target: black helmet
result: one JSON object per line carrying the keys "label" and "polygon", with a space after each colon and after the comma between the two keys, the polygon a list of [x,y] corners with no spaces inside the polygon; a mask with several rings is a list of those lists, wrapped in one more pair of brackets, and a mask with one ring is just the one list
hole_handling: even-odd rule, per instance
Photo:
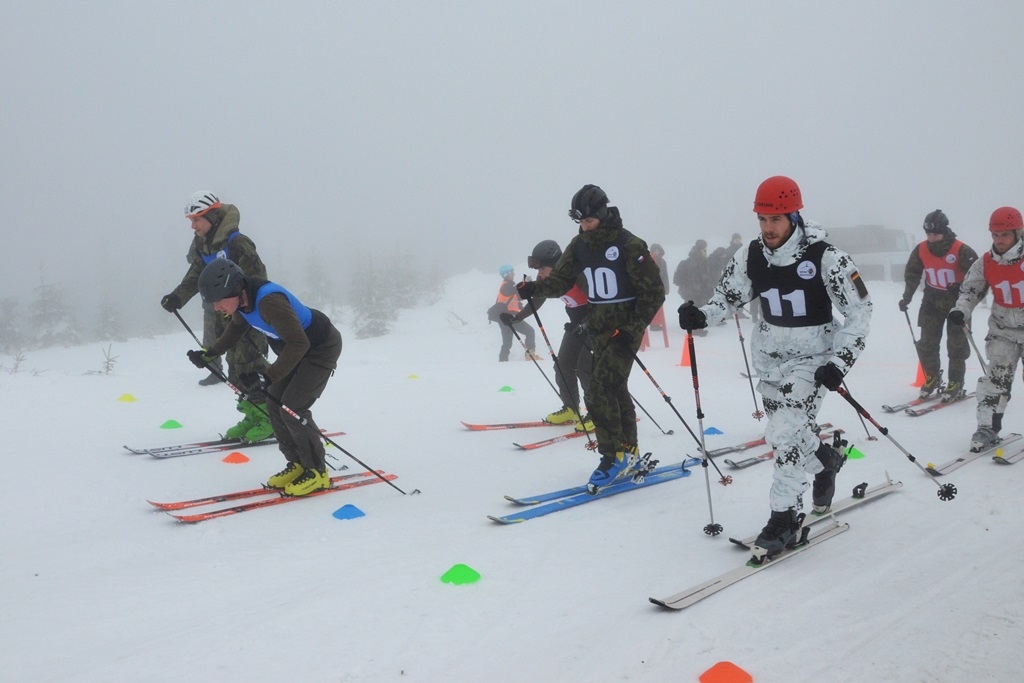
{"label": "black helmet", "polygon": [[213,303],[229,297],[238,296],[244,287],[245,275],[238,265],[231,261],[223,258],[218,258],[207,264],[198,279],[198,287],[203,301],[207,303]]}
{"label": "black helmet", "polygon": [[597,218],[602,221],[607,215],[608,196],[599,186],[589,184],[582,187],[573,197],[569,214],[570,218],[577,222],[587,218]]}
{"label": "black helmet", "polygon": [[924,219],[923,228],[926,233],[945,234],[949,228],[949,220],[942,210],[936,209],[928,214]]}
{"label": "black helmet", "polygon": [[528,267],[538,269],[542,267],[553,267],[562,256],[562,251],[559,245],[553,240],[545,240],[538,243],[534,248],[532,253],[528,258]]}

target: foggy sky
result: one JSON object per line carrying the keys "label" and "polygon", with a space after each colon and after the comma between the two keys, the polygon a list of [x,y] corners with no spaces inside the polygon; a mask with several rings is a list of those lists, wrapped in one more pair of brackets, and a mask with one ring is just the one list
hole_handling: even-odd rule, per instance
{"label": "foggy sky", "polygon": [[27,295],[42,277],[74,288],[88,317],[99,296],[114,297],[128,310],[164,315],[157,303],[182,278],[191,233],[182,206],[194,190],[212,190],[241,209],[243,231],[255,240],[272,277],[302,294],[302,267],[315,252],[338,282],[347,279],[359,258],[409,258],[454,273],[522,263],[535,242],[552,237],[564,246],[576,230],[565,214],[572,194],[584,183],[601,184],[636,235],[666,245],[672,266],[698,237],[723,246],[731,233],[756,234],[752,203],[755,186],[768,175],[788,174],[802,186],[806,216],[830,226],[880,223],[919,235],[924,214],[941,207],[960,236],[980,251],[988,246],[987,217],[999,205],[1023,206],[1024,3],[931,1],[823,2],[479,2],[96,2],[6,2],[0,15],[0,202],[3,222],[2,295]]}

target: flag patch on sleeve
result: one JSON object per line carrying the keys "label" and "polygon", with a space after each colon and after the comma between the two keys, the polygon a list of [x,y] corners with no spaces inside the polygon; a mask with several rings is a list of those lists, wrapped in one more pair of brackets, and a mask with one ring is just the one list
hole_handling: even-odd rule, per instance
{"label": "flag patch on sleeve", "polygon": [[861,299],[864,299],[868,297],[868,291],[864,282],[859,274],[859,271],[854,271],[851,275],[851,280],[855,287]]}

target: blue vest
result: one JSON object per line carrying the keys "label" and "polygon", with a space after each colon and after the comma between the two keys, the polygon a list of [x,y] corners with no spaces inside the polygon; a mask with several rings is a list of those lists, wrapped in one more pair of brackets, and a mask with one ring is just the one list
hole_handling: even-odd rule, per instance
{"label": "blue vest", "polygon": [[267,294],[280,293],[285,295],[296,314],[303,329],[307,330],[312,322],[313,318],[312,311],[300,302],[296,297],[283,287],[273,282],[266,282],[257,290],[252,311],[247,313],[238,308],[238,313],[253,327],[272,339],[279,340],[280,336],[273,327],[263,319],[259,311],[259,303]]}
{"label": "blue vest", "polygon": [[237,237],[240,233],[239,231],[234,231],[228,237],[225,246],[221,249],[214,253],[209,255],[199,254],[206,265],[210,264],[213,261],[219,258],[228,259],[228,251],[232,240]]}

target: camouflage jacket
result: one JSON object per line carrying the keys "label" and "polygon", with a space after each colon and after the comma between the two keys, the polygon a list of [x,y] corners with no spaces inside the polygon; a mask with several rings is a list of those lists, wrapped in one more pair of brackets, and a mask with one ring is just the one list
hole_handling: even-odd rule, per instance
{"label": "camouflage jacket", "polygon": [[[609,336],[617,329],[629,334],[633,340],[640,340],[646,328],[665,300],[665,290],[658,267],[644,240],[632,235],[625,242],[615,257],[622,260],[626,275],[636,292],[635,299],[614,303],[596,303],[592,286],[587,288],[591,303],[586,326],[595,337]],[[602,263],[582,263],[577,256],[577,243],[582,241],[590,250],[611,247],[622,237],[623,225],[617,207],[609,207],[610,216],[595,231],[579,233],[569,244],[550,275],[537,283],[536,298],[552,298],[562,296],[574,285],[581,274],[585,276],[589,285],[594,272]]]}
{"label": "camouflage jacket", "polygon": [[181,282],[173,292],[185,305],[198,291],[198,278],[206,264],[202,257],[224,252],[223,256],[237,264],[249,278],[267,279],[266,269],[251,239],[241,233],[229,242],[230,235],[239,232],[240,214],[235,205],[226,204],[208,213],[207,217],[214,215],[213,226],[205,237],[194,236],[186,257],[189,267]]}
{"label": "camouflage jacket", "polygon": [[[828,244],[821,257],[820,277],[833,307],[844,316],[842,324],[835,319],[820,325],[785,327],[762,321],[755,329],[751,339],[752,363],[759,376],[765,381],[777,383],[792,372],[809,373],[808,380],[813,381],[813,372],[819,365],[832,361],[844,374],[848,372],[865,346],[873,305],[851,256]],[[827,235],[824,229],[812,222],[803,228],[797,227],[789,240],[774,251],[765,247],[760,237],[739,249],[727,265],[710,303],[700,308],[706,314],[708,326],[712,326],[732,315],[738,306],[754,299],[753,284],[747,272],[748,256],[751,250],[759,250],[752,256],[762,257],[772,266],[784,267],[800,262],[809,246],[825,240]]]}

